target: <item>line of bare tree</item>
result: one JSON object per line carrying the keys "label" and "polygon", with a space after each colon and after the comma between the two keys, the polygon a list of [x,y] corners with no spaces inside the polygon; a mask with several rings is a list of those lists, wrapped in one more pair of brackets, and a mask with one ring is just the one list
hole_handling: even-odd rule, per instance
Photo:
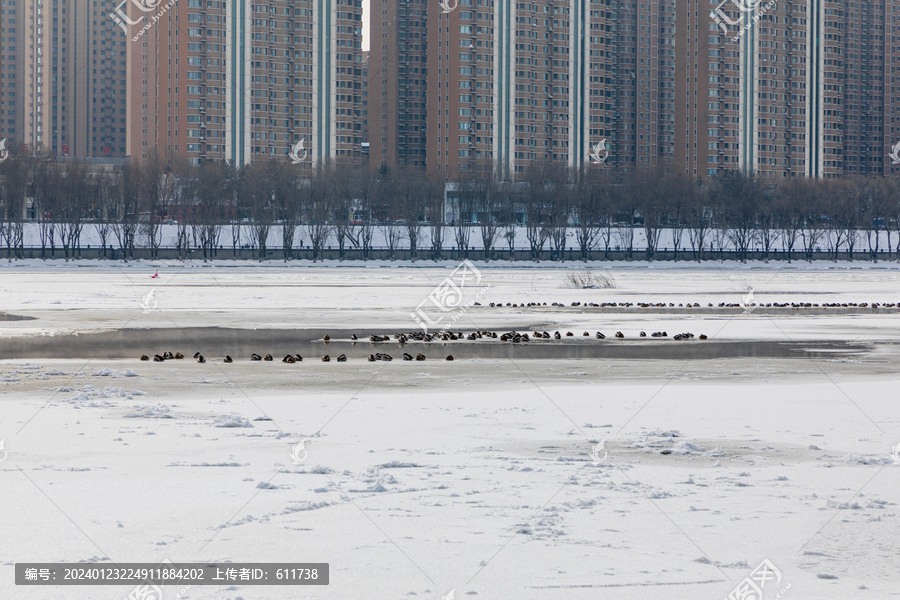
{"label": "line of bare tree", "polygon": [[[24,256],[26,222],[37,226],[42,258],[82,256],[82,231],[93,227],[100,246],[91,256],[134,258],[136,248],[147,248],[154,259],[163,243],[164,224],[173,226],[178,256],[212,259],[230,251],[231,257],[266,259],[274,248],[287,260],[295,258],[297,231],[303,233],[314,261],[322,258],[324,249],[336,246],[342,259],[350,248],[369,258],[379,237],[390,259],[403,249],[412,260],[466,257],[477,246],[488,260],[496,258],[501,248],[514,249],[517,231],[523,231],[531,260],[564,259],[574,237],[578,256],[585,261],[591,252],[624,252],[628,258],[654,260],[662,249],[677,259],[722,258],[726,250],[745,260],[751,251],[765,259],[775,254],[811,257],[823,247],[834,260],[865,249],[874,261],[884,253],[900,259],[900,184],[885,178],[801,179],[769,180],[735,171],[700,181],[664,168],[623,171],[602,165],[573,170],[549,167],[531,170],[515,182],[503,181],[486,171],[465,173],[450,183],[419,171],[374,170],[336,161],[301,169],[285,160],[263,161],[240,167],[210,160],[198,165],[154,155],[144,163],[107,168],[72,159],[62,160],[14,155],[0,165],[0,241],[10,259]],[[644,233],[639,251],[636,247],[636,233]]]}

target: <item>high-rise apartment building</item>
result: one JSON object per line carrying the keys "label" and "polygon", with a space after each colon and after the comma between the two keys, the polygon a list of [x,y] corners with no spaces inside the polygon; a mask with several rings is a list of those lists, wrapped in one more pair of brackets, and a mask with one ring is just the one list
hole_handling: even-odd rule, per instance
{"label": "high-rise apartment building", "polygon": [[732,41],[733,31],[721,28],[710,16],[708,0],[683,0],[676,3],[675,71],[674,150],[673,165],[692,177],[702,177],[722,171],[739,169],[739,145],[742,101],[740,83],[740,50],[738,44]]}
{"label": "high-rise apartment building", "polygon": [[43,152],[55,156],[92,157],[121,157],[125,155],[126,119],[126,87],[125,34],[107,17],[114,4],[113,0],[33,0],[3,2],[0,8],[0,139],[7,138],[9,144],[18,144],[27,152]]}
{"label": "high-rise apartment building", "polygon": [[699,178],[737,169],[778,177],[891,174],[896,168],[889,155],[900,140],[900,103],[894,102],[900,44],[900,0],[798,0],[757,2],[693,0],[370,0],[370,56],[362,52],[362,0],[260,0],[248,3],[219,0],[169,0],[152,6],[133,0],[9,0],[0,9],[0,139],[55,155],[146,158],[151,151],[198,161],[221,158],[239,164],[296,150],[306,166],[325,159],[364,161],[367,141],[371,166],[425,169],[448,178],[488,168],[513,178],[544,165],[637,168],[668,164]]}
{"label": "high-rise apartment building", "polygon": [[652,0],[645,2],[623,2],[610,12],[614,63],[614,96],[616,100],[612,122],[614,144],[611,159],[617,164],[630,168],[654,166],[667,163],[673,158],[674,149],[675,105],[675,80],[676,58],[675,45],[676,23],[675,0]]}
{"label": "high-rise apartment building", "polygon": [[514,113],[519,109],[513,102],[511,91],[516,79],[514,56],[509,47],[511,28],[509,3],[477,2],[473,0],[450,12],[433,11],[428,17],[427,78],[427,169],[451,179],[463,170],[490,169],[496,164],[498,169],[508,168],[509,158],[514,151],[516,136]]}
{"label": "high-rise apartment building", "polygon": [[460,0],[459,8],[448,13],[437,12],[428,19],[427,169],[450,178],[465,172],[495,168],[505,176],[516,177],[537,166],[577,166],[587,163],[592,150],[599,145],[614,145],[611,117],[618,98],[614,95],[617,68],[614,52],[610,50],[609,1],[591,2],[583,0],[562,3],[549,0],[510,3]]}
{"label": "high-rise apartment building", "polygon": [[892,102],[891,67],[898,64],[891,35],[900,2],[887,0],[851,4],[835,0],[797,0],[790,2],[764,2],[743,11],[731,0],[717,5],[719,20],[705,18],[703,0],[686,0],[678,4],[678,20],[684,24],[677,36],[678,76],[676,111],[676,164],[690,174],[704,177],[735,168],[776,177],[835,177],[848,174],[889,175],[891,169],[890,140],[898,134],[890,129],[898,111]]}
{"label": "high-rise apartment building", "polygon": [[213,0],[188,0],[177,3],[144,23],[151,27],[138,36],[142,24],[132,25],[135,36],[128,47],[131,78],[129,89],[129,155],[140,160],[155,150],[164,155],[183,156],[195,163],[209,159],[225,159],[241,165],[266,157],[287,155],[295,146],[304,166],[326,159],[346,158],[359,160],[362,150],[363,101],[362,68],[362,12],[360,0],[264,0],[248,3]]}
{"label": "high-rise apartment building", "polygon": [[888,176],[891,172],[890,147],[900,141],[891,130],[891,123],[898,113],[896,87],[892,85],[896,77],[899,55],[895,41],[900,5],[896,0],[874,0],[857,3],[831,1],[811,2],[809,33],[811,41],[810,89],[812,118],[810,135],[813,142],[810,158],[809,174],[818,177],[831,177],[847,174]]}
{"label": "high-rise apartment building", "polygon": [[429,41],[427,23],[434,0],[370,0],[370,47],[368,65],[368,99],[369,163],[376,168],[382,165],[392,168],[411,168],[424,169],[426,156],[427,49]]}
{"label": "high-rise apartment building", "polygon": [[[458,5],[395,0],[373,0],[373,70],[372,161],[390,166],[424,166],[449,178],[468,170],[493,167],[514,177],[537,166],[600,163],[628,168],[670,164],[692,176],[705,177],[736,169],[780,177],[830,177],[846,174],[887,175],[891,169],[890,149],[900,140],[900,106],[894,107],[891,73],[897,66],[895,19],[900,18],[899,0],[877,0],[858,6],[835,0],[746,3],[733,0],[557,1],[502,2],[489,0],[460,0]],[[427,75],[423,102],[419,77],[409,77],[410,66]],[[425,119],[427,136],[411,135],[412,124]]]}
{"label": "high-rise apartment building", "polygon": [[[658,0],[637,4],[585,0],[514,2],[461,0],[456,8],[447,12],[438,4],[418,7],[396,0],[373,0],[373,65],[381,63],[381,84],[373,77],[373,105],[380,96],[382,136],[371,135],[372,160],[388,165],[417,165],[450,178],[470,170],[495,168],[514,177],[540,166],[579,166],[591,163],[591,153],[634,166],[655,164],[672,159],[674,143],[674,0]],[[405,109],[415,111],[405,119],[427,119],[426,154],[414,163],[408,160],[409,152],[420,152],[422,147],[401,146],[397,119]],[[406,64],[421,64],[427,68],[426,101],[409,103],[409,93],[420,94],[421,90],[392,89],[390,81],[405,81],[398,72]],[[411,44],[408,29],[411,14],[427,26],[427,44]],[[371,131],[379,128],[373,117]]]}

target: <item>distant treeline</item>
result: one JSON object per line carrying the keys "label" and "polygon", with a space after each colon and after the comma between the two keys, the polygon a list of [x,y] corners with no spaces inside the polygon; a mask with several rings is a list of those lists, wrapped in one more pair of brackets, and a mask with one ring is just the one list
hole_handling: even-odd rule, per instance
{"label": "distant treeline", "polygon": [[[607,165],[591,165],[579,170],[536,168],[512,183],[485,171],[463,175],[451,182],[416,171],[373,170],[338,162],[325,162],[303,170],[286,159],[258,162],[238,168],[228,163],[211,161],[196,165],[153,157],[143,163],[108,170],[77,160],[54,161],[38,157],[11,157],[0,165],[0,241],[9,257],[25,257],[27,223],[36,228],[41,257],[82,257],[84,237],[92,238],[99,255],[130,259],[137,254],[157,259],[160,247],[175,247],[181,259],[222,257],[222,249],[249,249],[262,261],[276,248],[286,261],[295,257],[298,237],[307,241],[302,256],[318,261],[327,247],[368,260],[377,247],[390,258],[402,250],[405,258],[437,260],[460,256],[476,247],[483,258],[523,256],[513,249],[524,246],[529,260],[609,258],[612,252],[629,259],[680,258],[721,258],[723,248],[740,260],[773,256],[812,258],[823,250],[836,260],[864,252],[871,258],[900,257],[900,185],[885,178],[799,179],[769,180],[735,171],[701,181],[664,168],[617,170]],[[164,230],[172,234],[164,244]]]}

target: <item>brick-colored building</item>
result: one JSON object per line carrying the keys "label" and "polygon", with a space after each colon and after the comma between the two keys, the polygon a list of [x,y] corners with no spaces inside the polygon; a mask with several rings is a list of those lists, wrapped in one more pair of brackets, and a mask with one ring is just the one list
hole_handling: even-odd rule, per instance
{"label": "brick-colored building", "polygon": [[152,23],[152,27],[129,42],[129,155],[142,160],[154,149],[165,155],[185,156],[194,163],[208,159],[224,159],[242,165],[264,157],[285,156],[301,141],[305,168],[320,160],[342,158],[361,159],[363,138],[362,10],[360,0],[263,0],[251,3],[225,2],[218,0],[185,0],[176,3]]}
{"label": "brick-colored building", "polygon": [[107,14],[114,4],[111,0],[92,2],[85,0],[45,0],[41,2],[3,2],[0,8],[0,139],[7,139],[8,148],[17,145],[27,153],[42,152],[52,156],[95,157],[121,157],[125,155],[126,46],[124,32],[111,21]]}
{"label": "brick-colored building", "polygon": [[[579,166],[596,162],[630,168],[670,164],[700,178],[738,169],[779,177],[832,177],[844,174],[889,175],[891,146],[900,141],[900,106],[892,102],[891,72],[897,65],[896,19],[900,19],[900,0],[874,0],[855,10],[835,0],[758,3],[748,12],[735,0],[712,3],[702,0],[650,0],[624,3],[601,0],[507,2],[464,0],[445,3],[390,0],[373,0],[371,164],[422,167],[451,179],[464,171],[493,167],[513,178],[545,164]],[[416,124],[426,122],[425,136]]]}
{"label": "brick-colored building", "polygon": [[370,46],[368,62],[368,120],[369,164],[376,168],[382,165],[392,168],[425,168],[426,146],[427,21],[433,0],[409,0],[401,3],[396,0],[370,0]]}
{"label": "brick-colored building", "polygon": [[896,26],[890,24],[900,17],[900,1],[880,0],[852,5],[833,0],[797,0],[790,2],[765,2],[743,12],[732,1],[722,3],[719,21],[706,16],[703,0],[678,0],[678,21],[683,24],[676,39],[678,71],[676,111],[676,164],[692,175],[705,176],[736,168],[775,177],[833,177],[852,174],[887,176],[891,171],[890,146],[900,140],[891,71],[898,64]]}
{"label": "brick-colored building", "polygon": [[165,0],[152,8],[135,1],[42,0],[4,3],[0,12],[0,140],[56,155],[145,158],[154,151],[191,160],[226,159],[242,165],[261,157],[284,156],[302,140],[306,167],[325,158],[424,170],[451,179],[476,170],[495,169],[505,177],[519,178],[534,168],[556,165],[635,168],[669,164],[694,177],[710,177],[734,168],[779,177],[834,177],[846,174],[886,176],[898,169],[889,156],[900,139],[900,104],[894,78],[898,64],[900,0],[875,0],[851,5],[837,0],[795,0],[756,3],[697,0],[533,0],[525,2],[490,0],[370,0],[370,56],[362,51],[362,0],[261,0],[249,3],[214,0]]}

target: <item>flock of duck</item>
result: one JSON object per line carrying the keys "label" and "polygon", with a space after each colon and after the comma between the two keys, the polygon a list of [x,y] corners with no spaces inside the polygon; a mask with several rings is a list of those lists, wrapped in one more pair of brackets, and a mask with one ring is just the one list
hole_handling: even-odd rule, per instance
{"label": "flock of duck", "polygon": [[[548,331],[521,332],[511,331],[503,333],[484,330],[469,333],[444,331],[430,334],[421,332],[417,332],[394,334],[393,338],[389,335],[372,335],[368,338],[371,343],[386,343],[395,340],[401,345],[411,341],[421,341],[425,342],[438,341],[451,341],[462,340],[473,341],[485,338],[517,343],[530,341],[534,339],[552,339],[560,340],[566,337],[576,337],[570,330],[563,335],[559,330],[551,335]],[[672,339],[679,340],[691,339],[696,336],[688,331],[674,335]],[[665,338],[669,337],[667,332],[663,331],[652,332],[649,337],[660,338]],[[606,335],[598,330],[593,337],[601,340],[606,339]],[[619,331],[614,334],[616,339],[625,339],[625,334]],[[354,333],[350,338],[351,342],[361,339]],[[326,343],[332,340],[330,336],[326,335],[321,339]],[[584,331],[580,337],[590,337],[591,335],[588,331]],[[641,331],[639,337],[644,338],[649,336],[645,331]],[[703,340],[709,339],[705,334],[700,334],[698,339]]]}
{"label": "flock of duck", "polygon": [[[147,355],[142,355],[139,360],[144,361],[163,362],[167,360],[178,360],[186,358],[182,353],[165,352],[161,354],[155,354],[152,359]],[[392,355],[380,353],[370,354],[368,358],[368,362],[385,361],[393,361]],[[403,353],[402,357],[403,361],[426,361],[426,356],[420,352],[414,356],[408,353]],[[283,357],[281,362],[292,364],[304,361],[303,357],[299,354],[292,355],[288,354]],[[254,352],[249,359],[253,362],[259,361],[274,362],[274,357],[270,354],[262,356]],[[198,363],[205,363],[206,359],[200,352],[196,352],[193,357]],[[336,362],[347,362],[347,354],[341,354],[336,357]],[[223,359],[223,363],[233,363],[234,359],[227,354]],[[331,362],[331,356],[327,354],[321,357],[321,362]],[[450,361],[455,360],[453,355],[448,355],[445,360]]]}
{"label": "flock of duck", "polygon": [[[392,336],[375,334],[368,336],[369,343],[378,344],[396,342],[402,347],[413,340],[420,342],[495,339],[503,342],[522,343],[542,339],[557,339],[576,337],[570,330],[564,334],[557,330],[552,335],[547,331],[520,332],[512,331],[501,333],[485,330],[468,333],[444,331],[432,333],[419,332],[397,333]],[[141,361],[163,362],[167,360],[177,360],[186,358],[182,353],[164,352],[151,357],[145,354],[140,357]],[[368,362],[385,361],[393,361],[393,356],[387,353],[377,352],[368,356]],[[412,354],[405,352],[401,355],[403,361],[424,361],[428,358],[422,353]],[[292,364],[305,360],[300,354],[286,354],[280,362]],[[261,361],[270,362],[275,360],[271,354],[263,355],[252,353],[249,360],[253,362]],[[671,337],[675,340],[689,340],[696,336],[690,332],[682,332]],[[653,338],[669,338],[667,331],[656,331],[648,336]],[[192,356],[199,363],[205,363],[206,359],[199,351]],[[335,358],[336,362],[347,362],[347,354],[340,354]],[[606,339],[606,335],[597,330],[593,337],[600,340]],[[328,345],[333,339],[327,334],[319,340]],[[357,334],[351,334],[350,341],[354,344],[361,340]],[[328,353],[321,357],[321,362],[331,362],[332,358]],[[617,339],[625,339],[625,334],[619,331],[613,336]],[[235,360],[230,356],[225,356],[222,362],[231,363]],[[648,338],[647,331],[640,331],[639,338]],[[454,361],[454,355],[446,355],[445,361]],[[592,337],[588,331],[584,331],[580,337]],[[700,334],[698,340],[707,340],[708,336]]]}

